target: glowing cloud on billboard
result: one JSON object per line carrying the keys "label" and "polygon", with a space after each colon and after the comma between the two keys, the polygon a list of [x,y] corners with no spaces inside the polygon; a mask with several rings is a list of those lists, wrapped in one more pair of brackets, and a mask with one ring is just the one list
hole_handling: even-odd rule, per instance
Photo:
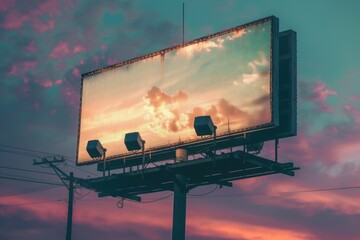
{"label": "glowing cloud on billboard", "polygon": [[124,144],[125,134],[131,132],[139,132],[145,141],[147,149],[154,149],[168,145],[189,141],[203,141],[197,137],[193,127],[195,116],[210,115],[217,128],[218,135],[226,135],[253,129],[257,129],[276,124],[273,91],[275,83],[272,74],[272,33],[273,19],[272,17],[231,29],[178,46],[170,48],[92,72],[83,75],[82,84],[82,93],[78,143],[77,164],[86,164],[93,161],[86,152],[86,145],[89,140],[98,139],[107,150],[107,157],[117,156],[128,152]]}

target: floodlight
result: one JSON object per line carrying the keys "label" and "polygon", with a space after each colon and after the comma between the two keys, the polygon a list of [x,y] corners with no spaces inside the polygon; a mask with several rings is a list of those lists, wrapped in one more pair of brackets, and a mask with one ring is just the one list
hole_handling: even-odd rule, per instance
{"label": "floodlight", "polygon": [[126,147],[128,151],[142,150],[142,168],[143,174],[142,172],[142,177],[144,177],[145,159],[145,141],[141,139],[139,132],[132,132],[130,133],[126,133],[124,141]]}
{"label": "floodlight", "polygon": [[202,136],[213,135],[216,131],[216,127],[213,122],[210,116],[196,116],[194,122],[194,128],[196,132],[197,136]]}
{"label": "floodlight", "polygon": [[99,140],[92,140],[88,141],[86,149],[91,158],[100,158],[104,156],[105,154],[106,149],[102,146]]}
{"label": "floodlight", "polygon": [[139,132],[133,132],[129,133],[126,133],[125,137],[124,142],[128,151],[133,151],[142,149],[144,144],[144,141],[142,140],[140,135]]}
{"label": "floodlight", "polygon": [[247,144],[246,147],[247,152],[255,154],[259,154],[261,151],[264,145],[264,142],[256,142],[258,143]]}

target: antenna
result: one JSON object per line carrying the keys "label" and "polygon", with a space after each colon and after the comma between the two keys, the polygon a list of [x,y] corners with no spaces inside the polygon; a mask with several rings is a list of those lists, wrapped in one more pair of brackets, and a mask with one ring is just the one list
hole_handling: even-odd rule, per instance
{"label": "antenna", "polygon": [[184,44],[184,33],[185,25],[184,27],[185,13],[185,6],[184,8],[185,4],[183,1],[182,16],[182,44]]}
{"label": "antenna", "polygon": [[227,120],[229,121],[227,122],[228,128],[228,133],[230,133],[230,129],[229,116]]}

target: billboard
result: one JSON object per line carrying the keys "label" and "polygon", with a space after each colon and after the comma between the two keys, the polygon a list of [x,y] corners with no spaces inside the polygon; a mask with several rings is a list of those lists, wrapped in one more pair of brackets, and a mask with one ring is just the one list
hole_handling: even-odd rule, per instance
{"label": "billboard", "polygon": [[184,44],[169,48],[84,74],[82,78],[80,115],[77,156],[77,165],[100,162],[91,158],[86,151],[86,145],[89,140],[98,139],[107,150],[107,159],[118,159],[138,154],[127,150],[124,144],[125,133],[139,132],[146,145],[146,152],[154,152],[170,148],[209,143],[209,138],[197,137],[193,125],[195,116],[210,115],[217,128],[217,137],[225,141],[246,132],[278,126],[278,82],[277,78],[278,36],[278,20],[274,17],[269,17],[207,36]]}

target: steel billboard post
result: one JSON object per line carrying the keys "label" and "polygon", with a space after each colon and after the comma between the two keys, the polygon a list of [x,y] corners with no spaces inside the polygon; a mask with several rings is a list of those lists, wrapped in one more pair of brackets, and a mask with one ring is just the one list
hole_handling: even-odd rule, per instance
{"label": "steel billboard post", "polygon": [[[186,177],[179,174],[175,174],[174,189],[173,212],[173,219],[172,236],[172,240],[185,240],[186,218],[186,202],[187,198],[186,185]],[[188,160],[187,150],[183,149],[176,149],[176,158],[175,163]]]}

